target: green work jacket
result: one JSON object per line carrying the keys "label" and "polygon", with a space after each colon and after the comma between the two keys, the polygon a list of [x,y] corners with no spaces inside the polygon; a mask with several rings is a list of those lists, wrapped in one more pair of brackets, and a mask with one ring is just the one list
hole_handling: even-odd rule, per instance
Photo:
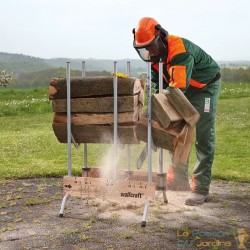
{"label": "green work jacket", "polygon": [[[169,35],[167,39],[167,60],[163,64],[163,88],[172,87],[180,88],[184,93],[190,85],[196,88],[204,88],[208,84],[220,78],[220,74],[219,76],[220,69],[218,65],[213,58],[198,46],[192,42],[184,38],[178,37],[173,35]],[[152,81],[155,85],[156,91],[158,91],[159,75],[159,63],[152,63]]]}

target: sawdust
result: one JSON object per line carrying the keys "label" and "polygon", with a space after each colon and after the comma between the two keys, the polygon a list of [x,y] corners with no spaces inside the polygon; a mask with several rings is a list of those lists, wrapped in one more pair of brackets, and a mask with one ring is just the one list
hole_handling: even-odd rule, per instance
{"label": "sawdust", "polygon": [[121,155],[119,150],[117,150],[116,161],[115,163],[114,158],[114,148],[113,146],[109,148],[104,156],[101,161],[101,163],[100,165],[102,166],[101,171],[101,177],[104,178],[112,178],[114,175],[114,168],[113,166],[118,163]]}
{"label": "sawdust", "polygon": [[[127,202],[104,201],[95,199],[87,201],[83,199],[70,197],[66,204],[63,219],[58,216],[63,195],[62,188],[62,179],[49,179],[36,179],[1,181],[0,186],[0,250],[11,249],[15,250],[24,249],[105,249],[119,249],[123,250],[134,249],[215,249],[228,249],[237,250],[242,243],[249,250],[250,244],[247,240],[247,234],[250,235],[250,185],[246,183],[234,183],[222,181],[213,181],[211,191],[213,198],[210,202],[201,206],[190,207],[183,204],[188,192],[181,192],[167,191],[168,204],[164,204],[161,197],[156,201],[152,203],[149,209],[147,226],[143,229],[140,225],[145,204],[138,204]],[[245,232],[245,237],[240,244],[239,232]]]}

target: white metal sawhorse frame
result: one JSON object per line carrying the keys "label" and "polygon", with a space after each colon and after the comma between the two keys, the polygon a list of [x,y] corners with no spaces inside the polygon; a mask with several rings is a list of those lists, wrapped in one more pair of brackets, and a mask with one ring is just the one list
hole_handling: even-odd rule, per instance
{"label": "white metal sawhorse frame", "polygon": [[[114,193],[117,192],[116,182],[122,182],[126,192],[129,193],[131,186],[137,187],[138,193],[142,195],[139,188],[147,189],[150,196],[146,198],[143,215],[141,223],[142,228],[146,226],[148,210],[151,203],[158,198],[160,194],[163,194],[163,199],[166,204],[168,202],[166,194],[166,175],[163,171],[163,149],[160,149],[159,156],[159,169],[157,177],[158,181],[157,192],[151,187],[155,184],[152,181],[152,137],[151,114],[151,97],[152,93],[151,82],[151,63],[147,63],[147,86],[148,98],[147,96],[148,104],[148,174],[148,183],[137,181],[133,181],[132,186],[130,181],[117,180],[117,154],[118,136],[117,132],[118,128],[117,98],[117,62],[114,62],[114,79],[113,83],[114,93],[114,167],[113,180],[94,180],[88,177],[88,172],[90,169],[87,165],[87,144],[84,142],[84,160],[83,171],[84,177],[75,177],[79,179],[74,181],[79,189],[89,192],[95,191],[99,193],[100,197],[104,197],[106,196],[102,191],[103,183],[110,187],[106,190],[110,190]],[[67,77],[66,81],[67,85],[67,134],[68,156],[68,178],[72,177],[71,145],[72,141],[77,148],[80,145],[75,142],[71,132],[71,92],[70,69],[70,62],[67,62]],[[59,217],[63,217],[66,200],[71,195],[70,192],[66,192],[61,204],[61,208],[59,213]],[[128,143],[127,152],[127,170],[126,172],[129,178],[130,172],[130,146]],[[162,64],[160,61],[159,66],[159,90],[162,91],[163,82],[162,75]],[[93,189],[93,183],[97,183],[99,186],[98,181],[102,182],[99,190],[97,191],[96,186]],[[82,62],[82,77],[85,77],[85,62]],[[130,62],[127,62],[127,74],[130,75]],[[73,187],[70,184],[64,186]]]}

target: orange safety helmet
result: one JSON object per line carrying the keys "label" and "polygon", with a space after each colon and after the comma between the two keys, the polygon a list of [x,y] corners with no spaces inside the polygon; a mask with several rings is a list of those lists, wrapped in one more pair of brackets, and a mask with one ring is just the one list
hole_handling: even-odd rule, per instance
{"label": "orange safety helmet", "polygon": [[162,28],[158,22],[153,18],[147,17],[143,17],[145,18],[140,19],[136,29],[133,29],[134,39],[133,45],[139,55],[144,61],[149,62],[157,62],[161,60],[166,60],[167,48],[165,37],[166,39],[168,35],[168,32]]}
{"label": "orange safety helmet", "polygon": [[149,17],[145,17],[141,19],[140,20],[137,27],[135,31],[135,42],[137,46],[142,46],[144,47],[150,43],[154,39],[156,35],[156,31],[155,27],[159,24],[155,19]]}

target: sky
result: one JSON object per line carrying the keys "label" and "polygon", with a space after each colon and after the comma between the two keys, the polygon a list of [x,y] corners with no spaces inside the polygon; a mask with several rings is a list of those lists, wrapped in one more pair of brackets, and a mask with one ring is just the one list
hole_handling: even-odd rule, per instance
{"label": "sky", "polygon": [[153,17],[171,34],[187,38],[201,47],[216,60],[250,60],[250,0],[123,0],[0,0],[0,51],[3,52],[23,54],[43,58],[80,58],[111,59],[115,60],[124,59],[140,59],[133,47],[133,38],[132,29],[136,27],[140,17]]}

